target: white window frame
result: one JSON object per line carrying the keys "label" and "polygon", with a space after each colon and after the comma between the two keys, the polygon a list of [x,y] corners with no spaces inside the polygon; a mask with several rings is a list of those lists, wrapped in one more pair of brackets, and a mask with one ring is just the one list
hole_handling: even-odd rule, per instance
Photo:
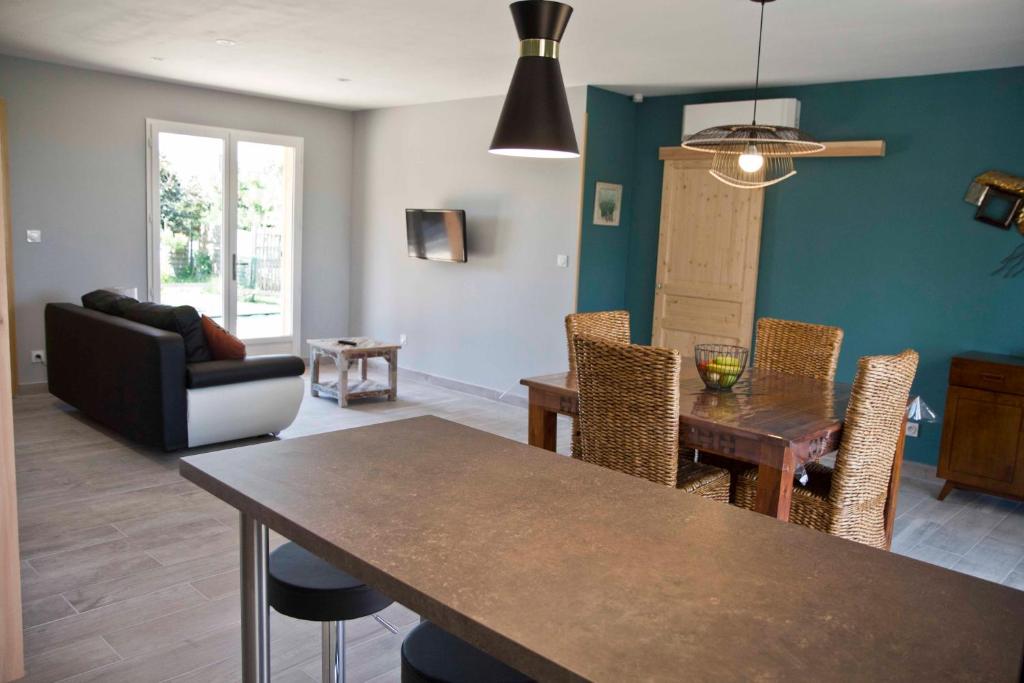
{"label": "white window frame", "polygon": [[[155,153],[157,137],[161,132],[219,138],[225,142],[224,184],[224,243],[221,250],[221,272],[225,274],[232,272],[233,257],[236,252],[236,218],[238,193],[237,142],[248,142],[286,146],[295,149],[294,195],[291,249],[291,311],[292,335],[245,340],[248,347],[257,353],[299,352],[301,343],[301,290],[302,218],[304,139],[300,137],[146,118],[146,195],[147,217],[147,294],[150,301],[159,302],[160,284],[160,254],[159,155]],[[224,308],[225,322],[234,321],[237,308],[237,286],[232,276],[224,293]]]}

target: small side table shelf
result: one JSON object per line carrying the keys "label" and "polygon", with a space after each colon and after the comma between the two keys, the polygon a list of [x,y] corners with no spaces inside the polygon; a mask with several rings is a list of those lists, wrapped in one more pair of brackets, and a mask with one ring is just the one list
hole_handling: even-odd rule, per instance
{"label": "small side table shelf", "polygon": [[[399,345],[382,343],[366,337],[345,337],[345,341],[354,342],[354,345],[340,343],[339,338],[306,340],[309,350],[310,391],[313,397],[325,396],[336,399],[341,407],[347,407],[349,400],[376,397],[386,397],[391,401],[397,400],[397,377]],[[378,357],[387,359],[389,367],[389,378],[387,386],[368,379],[368,359]],[[318,360],[322,357],[330,357],[338,368],[337,380],[321,382]],[[349,382],[349,367],[353,360],[361,363],[361,377]]]}

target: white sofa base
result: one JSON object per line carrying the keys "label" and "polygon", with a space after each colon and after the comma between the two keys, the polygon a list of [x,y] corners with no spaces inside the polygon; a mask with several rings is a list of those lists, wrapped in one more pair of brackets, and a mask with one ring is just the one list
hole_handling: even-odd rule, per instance
{"label": "white sofa base", "polygon": [[193,447],[268,434],[275,434],[287,427],[294,421],[304,394],[304,383],[302,377],[294,376],[223,385],[204,388],[187,390],[187,422],[188,446]]}

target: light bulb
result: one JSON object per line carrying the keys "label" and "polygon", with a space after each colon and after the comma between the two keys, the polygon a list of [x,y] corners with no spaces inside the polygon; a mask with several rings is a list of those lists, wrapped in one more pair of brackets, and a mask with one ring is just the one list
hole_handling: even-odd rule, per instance
{"label": "light bulb", "polygon": [[738,166],[746,173],[754,173],[760,170],[764,164],[764,157],[759,153],[754,145],[750,145],[745,152],[738,157]]}

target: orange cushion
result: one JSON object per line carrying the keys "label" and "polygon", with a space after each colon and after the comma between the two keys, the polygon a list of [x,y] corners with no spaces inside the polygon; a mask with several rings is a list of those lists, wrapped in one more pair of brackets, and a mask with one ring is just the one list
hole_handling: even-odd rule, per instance
{"label": "orange cushion", "polygon": [[214,360],[241,360],[246,358],[246,349],[245,344],[206,315],[202,315],[201,322],[206,341]]}

